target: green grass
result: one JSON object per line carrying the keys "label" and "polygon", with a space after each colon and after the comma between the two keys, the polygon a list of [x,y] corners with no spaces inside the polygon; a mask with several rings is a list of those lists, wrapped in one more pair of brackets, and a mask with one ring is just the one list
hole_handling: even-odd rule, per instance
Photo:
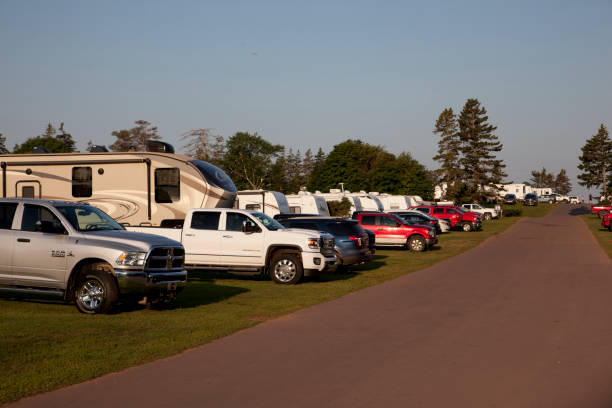
{"label": "green grass", "polygon": [[539,217],[544,216],[550,212],[554,208],[556,204],[540,203],[536,206],[525,206],[519,203],[514,205],[502,205],[503,213],[506,214],[513,210],[520,210],[521,216],[532,217]]}
{"label": "green grass", "polygon": [[[438,245],[432,250],[420,254],[402,250],[378,250],[373,260],[344,274],[326,274],[319,279],[292,286],[281,286],[256,277],[245,277],[213,272],[191,272],[188,286],[179,296],[177,302],[166,308],[149,310],[142,308],[120,310],[118,314],[89,316],[78,313],[74,305],[50,298],[4,294],[0,294],[0,403],[5,402],[87,380],[104,374],[172,355],[278,316],[333,299],[344,295],[424,268],[473,248],[490,236],[500,233],[516,222],[518,216],[485,222],[483,231],[466,233],[459,231],[440,236]],[[544,215],[543,206],[525,210],[524,215]]]}
{"label": "green grass", "polygon": [[601,221],[597,215],[591,214],[585,214],[581,216],[582,220],[586,223],[596,239],[607,254],[612,259],[612,232],[605,228],[601,226]]}

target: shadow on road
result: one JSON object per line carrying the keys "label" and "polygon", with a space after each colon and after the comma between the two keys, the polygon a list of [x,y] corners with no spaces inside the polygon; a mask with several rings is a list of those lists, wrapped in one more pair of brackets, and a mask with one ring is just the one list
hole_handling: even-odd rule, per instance
{"label": "shadow on road", "polygon": [[589,207],[583,206],[579,206],[581,207],[572,208],[569,212],[569,214],[573,216],[577,216],[589,214],[592,214],[592,212]]}

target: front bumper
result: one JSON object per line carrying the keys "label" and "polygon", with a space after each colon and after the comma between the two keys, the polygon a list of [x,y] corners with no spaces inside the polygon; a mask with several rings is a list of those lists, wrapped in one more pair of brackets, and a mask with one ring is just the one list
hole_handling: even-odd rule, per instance
{"label": "front bumper", "polygon": [[319,272],[331,270],[335,269],[336,265],[336,259],[335,255],[330,256],[326,256],[319,252],[302,252],[302,260],[304,272],[304,275],[307,276],[317,275]]}
{"label": "front bumper", "polygon": [[433,238],[430,238],[426,239],[427,248],[428,247],[434,246],[433,245],[438,243],[438,239],[437,236]]}
{"label": "front bumper", "polygon": [[187,280],[187,272],[185,269],[160,272],[149,272],[141,270],[115,269],[114,272],[117,279],[119,290],[121,295],[128,294],[144,294],[178,291],[185,287]]}

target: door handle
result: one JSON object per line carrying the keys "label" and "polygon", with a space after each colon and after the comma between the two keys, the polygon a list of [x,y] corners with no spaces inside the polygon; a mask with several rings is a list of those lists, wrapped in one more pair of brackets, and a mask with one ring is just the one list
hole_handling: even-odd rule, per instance
{"label": "door handle", "polygon": [[18,237],[17,242],[21,242],[28,243],[30,242],[30,239],[24,238],[19,238]]}
{"label": "door handle", "polygon": [[224,235],[221,237],[226,238],[231,238],[234,236],[230,235]]}
{"label": "door handle", "polygon": [[185,236],[191,237],[195,236],[195,234],[185,234]]}

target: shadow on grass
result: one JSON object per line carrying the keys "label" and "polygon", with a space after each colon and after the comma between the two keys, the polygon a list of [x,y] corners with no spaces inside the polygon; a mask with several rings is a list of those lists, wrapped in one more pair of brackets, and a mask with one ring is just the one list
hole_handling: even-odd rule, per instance
{"label": "shadow on grass", "polygon": [[570,216],[571,215],[576,216],[591,214],[592,214],[592,212],[588,207],[584,206],[579,206],[581,207],[573,208],[569,211]]}

